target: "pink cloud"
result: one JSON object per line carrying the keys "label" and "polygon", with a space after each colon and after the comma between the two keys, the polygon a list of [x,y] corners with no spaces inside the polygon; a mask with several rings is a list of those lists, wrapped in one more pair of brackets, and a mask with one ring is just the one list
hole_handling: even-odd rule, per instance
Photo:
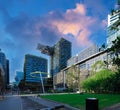
{"label": "pink cloud", "polygon": [[107,19],[103,20],[102,21],[101,25],[103,28],[107,27],[108,21],[107,23]]}
{"label": "pink cloud", "polygon": [[82,4],[76,4],[76,8],[74,9],[69,9],[65,12],[67,13],[68,13],[68,14],[72,12],[73,13],[82,14],[80,15],[85,15],[86,14],[86,10],[84,5]]}
{"label": "pink cloud", "polygon": [[[17,39],[19,42],[20,40],[22,44],[28,40],[33,44],[34,43],[40,41],[47,44],[48,42],[51,46],[52,45],[61,37],[65,37],[66,39],[70,39],[73,43],[73,45],[77,45],[79,48],[80,46],[84,47],[87,45],[91,44],[92,42],[90,39],[91,35],[94,34],[94,35],[98,33],[101,28],[104,28],[105,26],[106,21],[105,20],[101,21],[96,17],[90,16],[87,15],[87,11],[88,11],[85,4],[76,4],[76,7],[73,9],[67,9],[65,13],[58,12],[54,11],[49,12],[46,16],[40,17],[42,16],[38,16],[32,19],[27,16],[24,15],[15,17],[6,27],[6,31],[10,33],[15,39],[17,35]],[[71,36],[73,37],[72,40],[71,40]],[[24,37],[24,39],[21,38]],[[71,35],[70,37],[68,36]],[[73,41],[74,38],[74,43]],[[29,47],[29,42],[28,45]]]}
{"label": "pink cloud", "polygon": [[54,19],[55,20],[51,21],[52,25],[56,26],[58,28],[59,32],[63,34],[64,35],[69,34],[69,33],[73,35],[75,38],[77,45],[81,46],[85,46],[87,44],[91,44],[91,40],[90,42],[89,37],[91,34],[91,30],[90,32],[89,26],[96,22],[96,19],[94,19],[86,15],[86,10],[85,5],[81,4],[77,4],[75,9],[71,9],[67,10],[65,14],[64,15],[64,19],[58,19],[60,20]]}

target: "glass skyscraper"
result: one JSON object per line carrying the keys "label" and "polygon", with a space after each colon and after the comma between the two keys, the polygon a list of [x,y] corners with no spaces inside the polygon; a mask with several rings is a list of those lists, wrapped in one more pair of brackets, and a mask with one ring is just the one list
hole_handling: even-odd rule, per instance
{"label": "glass skyscraper", "polygon": [[112,45],[112,41],[114,41],[120,34],[120,26],[115,23],[120,22],[120,9],[116,9],[118,10],[112,10],[110,14],[108,16],[108,22],[107,35],[107,46],[109,49]]}
{"label": "glass skyscraper", "polygon": [[52,57],[51,60],[52,64],[51,65],[51,72],[53,75],[53,76],[59,72],[66,67],[67,67],[67,61],[71,56],[71,42],[70,42],[67,40],[63,38],[62,38],[53,46],[54,52],[53,56],[50,57]]}
{"label": "glass skyscraper", "polygon": [[39,72],[41,72],[42,78],[46,78],[47,76],[47,59],[40,57],[28,54],[26,55],[25,55],[24,70],[24,78],[26,82],[40,82],[41,80],[41,78]]}
{"label": "glass skyscraper", "polygon": [[6,59],[6,56],[1,50],[0,48],[0,65],[3,70],[4,74],[5,86],[6,86],[6,88],[9,83],[9,61],[10,60]]}
{"label": "glass skyscraper", "polygon": [[63,38],[61,38],[54,46],[50,47],[51,46],[47,46],[40,44],[39,43],[37,49],[41,51],[41,53],[46,54],[50,56],[50,64],[51,62],[50,67],[51,65],[50,72],[52,77],[58,73],[59,72],[66,67],[67,67],[67,61],[71,56],[71,44],[72,46],[71,42]]}
{"label": "glass skyscraper", "polygon": [[20,81],[23,80],[24,76],[23,78],[24,75],[23,72],[20,71],[16,71],[15,80],[17,85],[19,85]]}

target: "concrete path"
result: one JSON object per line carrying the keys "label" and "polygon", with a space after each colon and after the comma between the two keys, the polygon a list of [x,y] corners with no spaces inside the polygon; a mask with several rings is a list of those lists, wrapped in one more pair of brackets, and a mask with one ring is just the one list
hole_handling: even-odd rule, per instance
{"label": "concrete path", "polygon": [[[38,110],[37,108],[41,108],[39,110],[79,110],[81,109],[74,108],[70,106],[63,104],[48,100],[40,98],[41,97],[37,97],[34,95],[30,96],[32,95],[21,96],[15,95],[8,94],[10,95],[6,95],[5,98],[6,99],[1,100],[0,98],[0,110]],[[102,110],[120,110],[120,103],[115,105],[114,105],[110,107],[108,107]],[[62,108],[63,106],[63,109],[60,109],[58,108]],[[23,97],[26,97],[24,100]],[[30,100],[27,100],[28,99]],[[30,101],[31,100],[33,101]],[[40,104],[37,104],[38,103]]]}
{"label": "concrete path", "polygon": [[116,104],[112,106],[102,109],[104,110],[120,110],[120,103],[119,103],[117,104]]}
{"label": "concrete path", "polygon": [[45,100],[39,97],[29,97],[29,99],[34,100],[32,101],[38,102],[38,103],[43,105],[47,107],[48,108],[53,109],[59,107],[63,107],[64,105],[56,102]]}
{"label": "concrete path", "polygon": [[[41,104],[45,106],[48,107],[45,109],[44,110],[59,110],[59,109],[61,110],[62,109],[62,110],[80,110],[80,109],[78,109],[65,104],[59,103],[58,102],[52,101],[51,100],[47,100],[39,97],[31,96],[31,97],[30,96],[28,98],[36,102],[38,102],[39,104]],[[49,108],[49,109],[47,109],[47,108]],[[62,108],[60,109],[60,108]],[[63,108],[63,109],[62,109]]]}
{"label": "concrete path", "polygon": [[45,106],[44,106],[32,100],[27,97],[22,97],[24,96],[21,97],[22,101],[23,110],[41,110],[47,107]]}
{"label": "concrete path", "polygon": [[16,95],[17,96],[8,95],[2,100],[0,100],[0,110],[24,110],[22,108],[22,104],[21,97],[20,97]]}

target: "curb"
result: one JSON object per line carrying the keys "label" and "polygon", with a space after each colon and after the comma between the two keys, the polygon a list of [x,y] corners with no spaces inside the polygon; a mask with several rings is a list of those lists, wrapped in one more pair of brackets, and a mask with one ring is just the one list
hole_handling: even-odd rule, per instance
{"label": "curb", "polygon": [[[40,103],[38,100],[40,99],[38,98],[40,98],[49,102],[52,102],[57,104],[59,104],[55,106],[54,104],[53,107],[48,107],[51,109],[49,110],[54,110],[62,108],[64,108],[64,107],[70,110],[80,110],[80,109],[73,107],[67,104],[62,103],[48,99],[44,99],[40,97],[36,97],[32,96],[34,97],[28,97],[28,98],[37,102]],[[36,99],[37,99],[37,100],[36,101]]]}

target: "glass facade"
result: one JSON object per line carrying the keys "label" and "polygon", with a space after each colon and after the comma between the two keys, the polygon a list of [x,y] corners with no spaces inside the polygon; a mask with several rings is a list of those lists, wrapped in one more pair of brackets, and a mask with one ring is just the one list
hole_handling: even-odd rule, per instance
{"label": "glass facade", "polygon": [[3,69],[4,73],[5,84],[6,88],[8,83],[9,85],[9,60],[7,60],[5,55],[1,50],[0,48],[0,64]]}
{"label": "glass facade", "polygon": [[[114,24],[118,21],[120,20],[120,8],[119,10],[115,10],[112,12],[110,12],[112,13],[108,15],[108,22],[107,35],[107,48],[110,48],[112,45],[112,41],[114,41],[120,34],[120,26],[115,26]],[[113,29],[112,30],[112,28],[113,28]]]}
{"label": "glass facade", "polygon": [[51,72],[54,76],[56,74],[66,67],[67,67],[67,61],[71,56],[71,42],[70,42],[67,40],[63,38],[61,38],[60,41],[57,42],[54,46],[54,52],[53,56],[50,57],[52,57],[51,62],[53,62],[51,65],[51,69],[52,71]]}
{"label": "glass facade", "polygon": [[20,71],[16,71],[15,79],[17,86],[24,77],[24,73]]}
{"label": "glass facade", "polygon": [[99,47],[96,45],[94,44],[84,50],[80,52],[80,53],[73,57],[68,60],[67,65],[68,66],[74,65],[76,63],[80,62],[93,55],[99,52]]}
{"label": "glass facade", "polygon": [[40,73],[39,73],[40,71],[43,79],[47,77],[47,59],[42,58],[37,56],[27,54],[28,55],[25,55],[24,71],[25,79],[26,82],[40,82],[41,80]]}
{"label": "glass facade", "polygon": [[119,20],[120,14],[120,9],[116,10],[113,10],[108,16],[108,28],[111,24],[112,25],[117,21]]}
{"label": "glass facade", "polygon": [[67,61],[71,56],[71,42],[70,42],[67,40],[63,38],[61,38],[54,46],[50,47],[51,46],[47,46],[40,44],[38,44],[37,49],[41,51],[41,53],[45,54],[50,56],[50,64],[51,62],[50,67],[50,71],[51,77],[52,77],[59,72],[66,67],[67,67]]}
{"label": "glass facade", "polygon": [[2,53],[0,49],[0,63],[3,67],[4,71],[7,71],[5,70],[7,65],[6,61],[6,57],[4,53],[3,52]]}

